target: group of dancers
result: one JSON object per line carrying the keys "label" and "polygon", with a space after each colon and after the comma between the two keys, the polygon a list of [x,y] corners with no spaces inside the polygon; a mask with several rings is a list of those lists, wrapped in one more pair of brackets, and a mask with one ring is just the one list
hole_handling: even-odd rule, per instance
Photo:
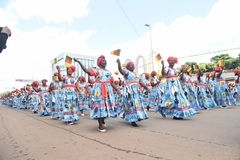
{"label": "group of dancers", "polygon": [[61,75],[60,69],[57,65],[57,72],[54,73],[54,80],[47,86],[47,80],[43,79],[41,84],[37,81],[32,82],[32,84],[28,84],[22,88],[14,90],[10,93],[1,97],[2,104],[17,108],[28,109],[35,113],[44,116],[48,115],[53,119],[57,119],[61,120],[67,124],[73,124],[79,120],[79,115],[84,116],[84,111],[90,109],[90,119],[97,119],[99,132],[106,132],[106,127],[105,118],[110,117],[115,118],[119,115],[123,119],[135,127],[139,125],[136,123],[149,118],[147,112],[151,108],[162,115],[162,117],[171,116],[176,120],[178,120],[195,115],[197,111],[203,109],[208,110],[217,106],[224,108],[235,105],[240,102],[240,69],[234,69],[235,79],[235,84],[232,90],[222,76],[223,67],[215,66],[213,73],[203,73],[201,69],[196,72],[197,81],[193,81],[191,75],[188,71],[187,66],[182,66],[180,75],[173,66],[178,62],[177,57],[168,57],[167,61],[169,65],[165,66],[164,61],[161,61],[162,67],[162,76],[158,78],[156,72],[152,71],[150,75],[147,72],[140,75],[134,72],[134,63],[130,61],[126,63],[123,69],[121,61],[117,59],[118,72],[123,76],[117,80],[114,80],[112,73],[106,69],[107,62],[104,56],[102,55],[96,59],[98,67],[86,68],[80,60],[74,58],[74,61],[78,63],[83,71],[88,74],[88,77],[81,76],[77,79],[72,75],[76,71],[76,67],[72,65],[67,68],[66,75]]}

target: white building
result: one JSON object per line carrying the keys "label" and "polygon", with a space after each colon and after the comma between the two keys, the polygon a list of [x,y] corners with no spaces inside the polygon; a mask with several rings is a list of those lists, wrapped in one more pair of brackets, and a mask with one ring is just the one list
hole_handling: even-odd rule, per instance
{"label": "white building", "polygon": [[95,66],[95,61],[97,57],[85,55],[70,53],[64,52],[56,57],[58,62],[55,64],[53,64],[54,60],[54,59],[50,61],[50,79],[52,80],[53,75],[56,71],[57,72],[56,66],[58,65],[60,67],[61,73],[62,75],[66,75],[66,70],[65,61],[66,55],[70,56],[72,59],[72,65],[76,66],[77,71],[72,75],[75,77],[84,76],[86,79],[87,81],[87,74],[83,71],[78,63],[73,60],[73,58],[76,58],[80,60],[86,68],[91,68]]}

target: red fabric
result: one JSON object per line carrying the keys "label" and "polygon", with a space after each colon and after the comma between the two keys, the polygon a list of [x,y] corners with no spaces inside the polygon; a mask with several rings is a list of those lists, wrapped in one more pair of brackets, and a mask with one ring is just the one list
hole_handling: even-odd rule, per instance
{"label": "red fabric", "polygon": [[44,79],[43,78],[42,83],[43,81],[48,82],[48,80]]}
{"label": "red fabric", "polygon": [[101,88],[102,94],[102,98],[107,98],[107,88],[105,83],[101,83]]}
{"label": "red fabric", "polygon": [[233,72],[234,72],[234,75],[236,75],[239,70],[238,68],[235,68]]}
{"label": "red fabric", "polygon": [[169,57],[168,57],[167,61],[169,62],[173,60],[174,62],[175,60],[176,65],[178,63],[178,59],[175,57],[171,56]]}
{"label": "red fabric", "polygon": [[149,74],[147,73],[145,73],[145,77],[149,77]]}
{"label": "red fabric", "polygon": [[70,65],[72,66],[67,67],[67,71],[70,67],[71,68],[73,73],[74,72],[76,71],[76,67],[74,65]]}
{"label": "red fabric", "polygon": [[54,76],[57,76],[58,74],[58,72],[56,72],[55,71]]}
{"label": "red fabric", "polygon": [[220,67],[214,67],[214,71],[217,72],[221,71],[220,70]]}
{"label": "red fabric", "polygon": [[130,61],[130,63],[129,61],[126,65],[126,69],[127,68],[132,64],[134,63]]}
{"label": "red fabric", "polygon": [[79,79],[80,79],[84,82],[86,82],[86,81],[84,76],[80,76]]}
{"label": "red fabric", "polygon": [[103,59],[106,57],[102,55],[101,56],[97,58],[97,65],[100,66],[100,63],[102,60]]}
{"label": "red fabric", "polygon": [[151,75],[153,78],[156,74],[156,72],[154,71],[153,72],[152,70]]}
{"label": "red fabric", "polygon": [[31,86],[35,86],[35,85],[39,84],[38,81],[33,81],[31,85]]}
{"label": "red fabric", "polygon": [[205,73],[207,78],[208,76],[209,78],[210,73],[208,72]]}
{"label": "red fabric", "polygon": [[90,74],[90,76],[95,76],[96,74],[94,71],[94,69],[90,68],[88,70]]}

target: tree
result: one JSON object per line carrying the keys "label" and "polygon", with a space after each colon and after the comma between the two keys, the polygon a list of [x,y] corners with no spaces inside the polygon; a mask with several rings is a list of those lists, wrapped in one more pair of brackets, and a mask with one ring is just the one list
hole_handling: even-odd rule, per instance
{"label": "tree", "polygon": [[233,59],[229,54],[223,54],[215,56],[210,59],[211,62],[216,65],[216,63],[217,65],[219,60],[223,60],[225,62],[230,60],[234,60]]}

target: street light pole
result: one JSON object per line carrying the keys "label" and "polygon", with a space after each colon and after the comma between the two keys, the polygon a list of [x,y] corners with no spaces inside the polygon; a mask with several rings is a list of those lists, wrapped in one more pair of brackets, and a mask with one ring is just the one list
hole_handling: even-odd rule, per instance
{"label": "street light pole", "polygon": [[149,24],[145,24],[145,26],[149,28],[150,36],[150,41],[151,49],[152,63],[152,69],[154,72],[154,67],[153,54],[152,41],[151,30],[151,26]]}

